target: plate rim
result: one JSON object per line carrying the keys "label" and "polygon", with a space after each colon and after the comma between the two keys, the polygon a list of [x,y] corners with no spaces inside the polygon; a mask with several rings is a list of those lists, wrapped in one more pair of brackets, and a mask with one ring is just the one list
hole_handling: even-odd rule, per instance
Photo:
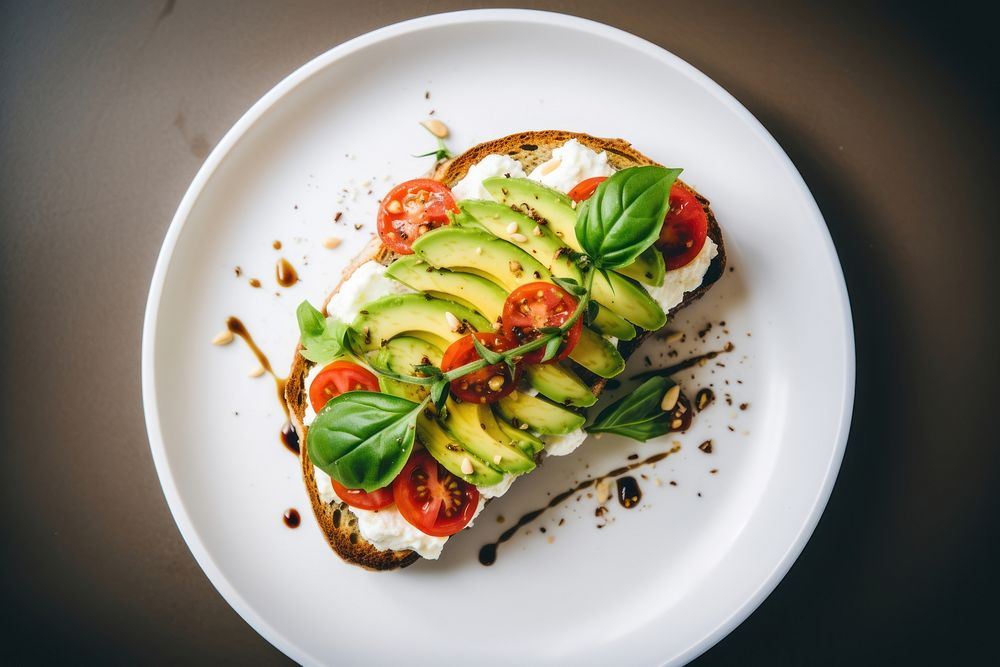
{"label": "plate rim", "polygon": [[235,145],[269,109],[308,79],[338,61],[366,47],[410,33],[446,25],[514,21],[551,25],[578,30],[607,38],[665,62],[692,79],[753,127],[797,183],[835,266],[835,280],[844,328],[842,332],[846,362],[837,433],[822,483],[803,524],[783,555],[757,589],[700,639],[670,661],[677,664],[688,662],[718,643],[759,607],[786,575],[811,538],[833,491],[846,448],[854,408],[856,371],[856,351],[850,299],[839,256],[823,216],[809,188],[793,162],[762,123],[732,95],[710,77],[661,46],[614,26],[564,13],[525,9],[472,9],[430,15],[402,21],[359,35],[320,54],[290,73],[253,104],[225,134],[200,167],[184,195],[170,223],[159,252],[149,289],[141,337],[141,379],[143,408],[150,449],[160,485],[174,521],[194,559],[223,599],[263,638],[297,663],[322,663],[290,641],[245,600],[204,547],[176,485],[167,458],[160,422],[155,375],[156,330],[166,273],[178,241],[193,208],[211,177]]}

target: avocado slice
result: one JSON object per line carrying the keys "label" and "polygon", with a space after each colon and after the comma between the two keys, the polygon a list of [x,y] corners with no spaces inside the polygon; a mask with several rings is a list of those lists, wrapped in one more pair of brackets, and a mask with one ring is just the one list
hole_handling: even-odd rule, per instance
{"label": "avocado slice", "polygon": [[532,458],[544,448],[544,442],[526,429],[517,428],[498,416],[496,422],[501,432],[506,436],[507,440],[520,449],[527,455]]}
{"label": "avocado slice", "polygon": [[[504,240],[513,242],[511,238],[512,233],[519,233],[526,239],[517,243],[517,247],[531,255],[546,267],[551,274],[581,282],[581,271],[566,252],[566,246],[544,224],[540,224],[531,218],[497,202],[480,200],[465,200],[458,203],[461,211],[474,219],[491,234]],[[518,228],[512,232],[507,230],[513,225]]]}
{"label": "avocado slice", "polygon": [[[547,269],[538,261],[519,248],[488,233],[477,229],[463,228],[454,228],[447,226],[422,235],[412,246],[416,255],[434,267],[482,275],[510,291],[524,283],[549,277]],[[534,365],[528,379],[538,391],[553,400],[580,406],[591,405],[593,397],[586,385],[575,373],[556,364]],[[523,276],[530,273],[529,278]]]}
{"label": "avocado slice", "polygon": [[[388,341],[377,353],[371,362],[375,368],[402,374],[413,375],[414,366],[425,363],[440,365],[442,354],[440,349],[422,339],[411,336],[398,336]],[[401,397],[419,403],[428,395],[429,389],[425,386],[408,383],[380,376],[379,383],[383,392]]]}
{"label": "avocado slice", "polygon": [[[544,447],[544,443],[540,439],[524,430],[517,429],[500,419],[488,405],[478,405],[480,423],[484,426],[486,431],[496,440],[506,445],[510,445],[518,449],[526,456],[534,461],[534,455]],[[539,446],[536,448],[536,441]]]}
{"label": "avocado slice", "polygon": [[[577,216],[572,200],[566,195],[531,179],[519,178],[492,177],[484,180],[483,185],[500,204],[515,207],[528,213],[533,217],[539,217],[547,220],[555,235],[574,250],[580,251],[581,248],[575,234],[575,227]],[[648,248],[630,265],[617,271],[644,284],[659,286],[663,284],[665,273],[665,264],[661,253],[654,248]]]}
{"label": "avocado slice", "polygon": [[[379,348],[396,336],[406,334],[422,339],[441,349],[471,331],[492,331],[491,323],[478,313],[460,304],[419,294],[388,295],[368,304],[350,326],[362,336],[365,350],[373,350]],[[450,313],[464,325],[457,331],[453,330],[446,313]]]}
{"label": "avocado slice", "polygon": [[591,296],[597,301],[605,305],[612,311],[639,327],[649,330],[657,330],[666,323],[666,315],[661,306],[649,296],[643,288],[628,278],[613,271],[595,273]]}
{"label": "avocado slice", "polygon": [[431,267],[416,255],[408,255],[396,259],[387,269],[387,275],[412,289],[430,294],[435,297],[457,302],[471,309],[479,312],[492,322],[496,322],[500,316],[507,293],[495,283],[478,275]]}
{"label": "avocado slice", "polygon": [[571,352],[569,356],[572,360],[599,376],[605,378],[610,378],[619,374],[625,368],[625,362],[614,344],[610,341],[587,327],[583,327],[577,344]]}
{"label": "avocado slice", "polygon": [[484,419],[487,414],[492,415],[488,407],[484,405],[457,401],[451,397],[446,400],[447,416],[443,423],[446,432],[452,435],[464,448],[484,461],[489,462],[490,466],[503,472],[518,474],[532,470],[535,466],[534,460],[523,453],[520,449],[494,438],[487,429]]}
{"label": "avocado slice", "polygon": [[635,327],[623,318],[610,312],[606,307],[599,306],[596,316],[591,323],[591,327],[600,334],[607,336],[613,336],[621,340],[633,340],[636,336],[636,331]]}
{"label": "avocado slice", "polygon": [[586,420],[584,416],[549,402],[541,398],[522,392],[515,391],[494,404],[503,418],[515,426],[526,424],[534,431],[544,434],[562,435],[581,429]]}
{"label": "avocado slice", "polygon": [[528,383],[546,397],[569,406],[582,407],[588,407],[596,403],[597,399],[590,389],[578,376],[559,364],[546,364],[544,365],[526,365],[524,372]]}
{"label": "avocado slice", "polygon": [[[479,486],[488,486],[499,483],[503,478],[503,473],[493,468],[481,459],[464,448],[458,441],[445,431],[437,421],[425,414],[420,414],[416,420],[416,437],[428,451],[446,470],[472,484]],[[462,472],[463,460],[467,458],[472,465],[473,472],[468,475]]]}

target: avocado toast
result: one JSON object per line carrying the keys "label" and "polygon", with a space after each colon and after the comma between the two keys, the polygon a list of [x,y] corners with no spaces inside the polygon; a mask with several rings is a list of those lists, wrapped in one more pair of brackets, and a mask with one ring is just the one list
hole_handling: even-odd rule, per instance
{"label": "avocado toast", "polygon": [[[672,238],[665,224],[649,238],[614,247],[623,230],[605,230],[599,218],[621,174],[640,175],[639,167],[659,167],[624,141],[561,131],[523,132],[479,145],[442,164],[400,196],[390,191],[380,209],[380,239],[354,261],[319,313],[299,317],[303,334],[286,387],[286,399],[301,442],[302,472],[316,517],[332,547],[344,560],[375,570],[395,569],[424,556],[435,559],[448,535],[469,524],[489,498],[503,494],[517,476],[531,470],[543,455],[567,454],[582,442],[586,408],[594,404],[608,379],[621,372],[629,355],[673,313],[700,297],[723,274],[725,255],[721,231],[706,199],[662,168],[641,175],[666,179],[670,210],[682,232],[688,218],[700,220],[700,232]],[[413,520],[415,509],[399,480],[427,481],[427,474],[450,490],[433,524]],[[336,424],[357,421],[366,410],[377,415],[399,414],[379,434],[399,431],[398,439],[379,441],[381,455],[344,448],[344,440],[377,439],[372,427],[361,424],[346,436]],[[349,369],[336,353],[342,344],[369,368]],[[422,218],[415,227],[405,221],[418,185]],[[590,267],[617,253],[633,253],[607,271]],[[544,306],[549,326],[528,326],[526,316]],[[577,239],[577,218],[587,216],[596,231]],[[513,348],[534,342],[537,349],[501,360]],[[365,401],[324,400],[353,393]],[[319,418],[323,428],[310,436],[310,425]],[[350,326],[333,327],[338,318]]]}

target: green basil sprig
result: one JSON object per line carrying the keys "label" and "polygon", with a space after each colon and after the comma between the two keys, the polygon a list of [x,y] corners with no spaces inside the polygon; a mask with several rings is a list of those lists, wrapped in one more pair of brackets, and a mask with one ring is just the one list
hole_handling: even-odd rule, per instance
{"label": "green basil sprig", "polygon": [[661,403],[665,393],[676,384],[667,377],[654,377],[641,384],[636,390],[616,401],[603,410],[586,430],[592,433],[614,433],[645,442],[649,439],[665,434],[671,430],[672,414],[661,409]]}
{"label": "green basil sprig", "polygon": [[350,352],[351,342],[350,338],[354,333],[349,326],[333,318],[324,318],[321,312],[314,307],[307,301],[303,301],[298,307],[296,312],[300,331],[300,338],[303,348],[300,353],[304,358],[318,364],[325,364]]}
{"label": "green basil sprig", "polygon": [[388,485],[401,471],[413,448],[416,420],[427,401],[419,404],[390,394],[364,391],[350,391],[331,399],[317,415],[308,430],[307,445],[310,458],[316,466],[349,489],[361,489],[370,492]]}
{"label": "green basil sprig", "polygon": [[629,265],[657,239],[669,206],[669,192],[681,170],[654,166],[645,166],[620,170],[600,184],[591,198],[585,201],[579,209],[575,230],[578,241],[593,263],[600,269],[615,269]]}

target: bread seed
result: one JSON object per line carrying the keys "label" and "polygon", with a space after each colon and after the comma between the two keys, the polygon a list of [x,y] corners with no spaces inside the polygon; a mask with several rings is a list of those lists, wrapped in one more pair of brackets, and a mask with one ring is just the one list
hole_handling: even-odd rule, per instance
{"label": "bread seed", "polygon": [[561,164],[561,159],[555,159],[551,160],[541,167],[541,174],[546,175],[557,169]]}
{"label": "bread seed", "polygon": [[436,119],[429,119],[421,123],[425,129],[427,129],[430,133],[439,138],[446,138],[449,134],[449,129],[444,123]]}
{"label": "bread seed", "polygon": [[537,237],[542,237],[543,233],[540,226],[536,226],[532,231],[532,234]]}
{"label": "bread seed", "polygon": [[338,247],[342,242],[340,238],[330,237],[325,239],[322,243],[325,248],[330,249],[334,249]]}
{"label": "bread seed", "polygon": [[681,427],[683,422],[679,419],[676,419],[671,422],[671,428],[676,429]]}
{"label": "bread seed", "polygon": [[402,213],[402,207],[401,203],[397,200],[391,200],[387,206],[387,211],[394,214]]}
{"label": "bread seed", "polygon": [[257,378],[262,376],[265,372],[264,367],[259,366],[249,373],[250,378]]}
{"label": "bread seed", "polygon": [[674,409],[678,401],[680,393],[680,389],[679,385],[674,385],[667,390],[664,395],[661,402],[661,408],[664,412],[668,412]]}
{"label": "bread seed", "polygon": [[528,430],[529,426],[527,423],[521,423],[518,428],[521,430]]}
{"label": "bread seed", "polygon": [[461,327],[461,323],[459,319],[453,314],[449,311],[445,311],[445,318],[451,331],[457,332]]}
{"label": "bread seed", "polygon": [[227,329],[221,332],[217,335],[211,341],[213,345],[227,345],[231,343],[234,338],[232,332]]}
{"label": "bread seed", "polygon": [[509,223],[506,229],[507,233],[510,234],[516,233],[518,230],[518,225],[516,222],[512,222],[510,223]]}
{"label": "bread seed", "polygon": [[475,250],[475,254],[480,255],[482,254],[482,248],[480,247],[476,247]]}
{"label": "bread seed", "polygon": [[488,386],[494,391],[499,391],[503,386],[505,382],[505,378],[501,375],[493,375],[488,381]]}
{"label": "bread seed", "polygon": [[508,262],[509,270],[513,273],[517,273],[522,271],[522,267],[520,263],[512,260]]}
{"label": "bread seed", "polygon": [[461,464],[461,469],[462,473],[466,475],[470,475],[474,472],[474,468],[471,461],[468,457],[463,457]]}
{"label": "bread seed", "polygon": [[502,455],[498,454],[493,457],[493,462],[498,465],[500,464],[502,460]]}
{"label": "bread seed", "polygon": [[679,342],[684,336],[684,332],[675,331],[668,333],[664,341],[669,344],[673,344]]}
{"label": "bread seed", "polygon": [[510,235],[511,240],[517,243],[524,243],[528,240],[526,236],[522,234],[518,233],[514,233]]}

